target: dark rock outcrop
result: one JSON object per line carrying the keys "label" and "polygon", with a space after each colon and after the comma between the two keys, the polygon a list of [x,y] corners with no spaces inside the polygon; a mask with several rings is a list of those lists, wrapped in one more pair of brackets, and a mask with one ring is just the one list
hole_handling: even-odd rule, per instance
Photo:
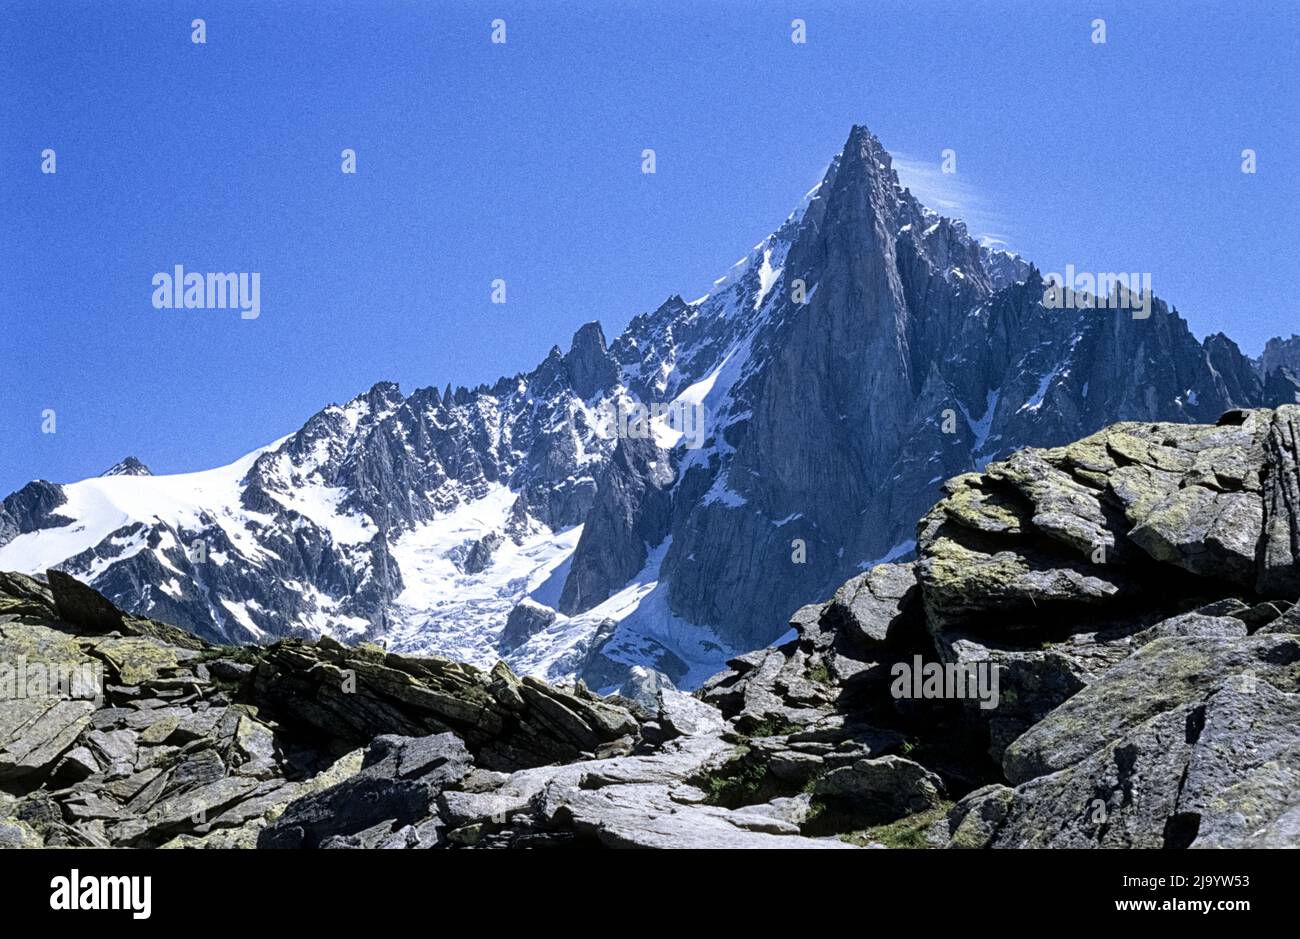
{"label": "dark rock outcrop", "polygon": [[502,652],[507,652],[520,645],[555,622],[557,614],[555,610],[526,598],[512,610],[508,618],[499,643]]}
{"label": "dark rock outcrop", "polygon": [[1268,374],[1263,386],[1263,401],[1268,406],[1275,407],[1285,404],[1293,404],[1300,403],[1300,377],[1288,367],[1279,367]]}

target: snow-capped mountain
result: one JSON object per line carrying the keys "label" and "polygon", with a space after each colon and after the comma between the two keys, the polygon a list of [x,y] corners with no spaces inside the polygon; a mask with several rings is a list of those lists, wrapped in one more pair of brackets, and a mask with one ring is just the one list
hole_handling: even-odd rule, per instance
{"label": "snow-capped mountain", "polygon": [[[383,638],[395,650],[436,653],[489,666],[499,656],[520,671],[609,687],[633,664],[650,664],[689,687],[720,668],[725,658],[778,639],[796,605],[827,594],[872,561],[903,557],[911,551],[914,521],[936,500],[939,482],[1023,446],[1063,444],[1117,420],[1212,421],[1232,407],[1272,404],[1298,388],[1286,362],[1264,372],[1222,334],[1198,342],[1177,313],[1157,298],[1145,320],[1115,309],[1049,309],[1040,272],[1017,256],[979,246],[960,222],[930,212],[900,184],[889,155],[865,128],[856,127],[820,183],[782,224],[695,301],[672,296],[608,344],[599,323],[588,323],[532,371],[473,389],[401,391],[389,382],[314,415],[300,430],[217,470],[157,477],[132,457],[103,476],[65,485],[34,481],[0,503],[0,568],[36,573],[55,566],[93,584],[119,606],[183,626],[209,639],[241,643],[323,632],[348,640]],[[693,437],[665,414],[688,412],[704,420]],[[639,433],[618,417],[649,411]]]}

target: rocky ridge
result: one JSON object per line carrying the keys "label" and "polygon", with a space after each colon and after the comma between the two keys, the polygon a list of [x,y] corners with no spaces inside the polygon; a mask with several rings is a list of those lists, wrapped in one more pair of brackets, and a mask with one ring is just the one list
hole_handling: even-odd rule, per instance
{"label": "rocky ridge", "polygon": [[[605,697],[516,677],[503,663],[486,672],[444,660],[393,655],[376,646],[287,640],[264,647],[215,647],[171,627],[125,614],[71,577],[51,571],[48,586],[22,575],[0,575],[0,662],[101,667],[100,698],[17,694],[0,701],[0,844],[204,847],[485,847],[583,845],[618,847],[1300,847],[1300,407],[1227,411],[1216,424],[1121,423],[1062,447],[1022,451],[944,483],[944,496],[919,523],[915,562],[879,565],[847,581],[829,601],[796,612],[793,640],[735,658],[694,696],[677,691],[663,674],[636,667],[617,694]],[[996,670],[996,698],[921,693],[898,676],[922,663]]]}
{"label": "rocky ridge", "polygon": [[[22,574],[0,576],[0,846],[218,848],[444,847],[489,844],[555,845],[565,843],[772,846],[788,841],[843,848],[843,844],[799,838],[797,826],[712,805],[684,783],[732,748],[718,736],[723,724],[714,709],[666,686],[661,699],[597,698],[580,685],[567,690],[515,675],[502,662],[489,672],[441,659],[403,657],[368,644],[350,648],[328,638],[251,647],[216,647],[165,624],[124,614],[91,588],[52,570],[48,586]],[[656,829],[643,828],[647,815],[666,815]],[[672,818],[681,798],[689,816]],[[56,674],[73,679],[56,686]]]}

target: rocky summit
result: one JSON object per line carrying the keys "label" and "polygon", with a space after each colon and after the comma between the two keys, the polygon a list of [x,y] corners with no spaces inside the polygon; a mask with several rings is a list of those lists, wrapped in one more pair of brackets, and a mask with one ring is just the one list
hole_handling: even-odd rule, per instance
{"label": "rocky summit", "polygon": [[[66,573],[0,575],[0,846],[519,848],[524,847],[1300,847],[1300,406],[1230,410],[1212,424],[1124,422],[1055,448],[1021,450],[950,480],[917,527],[915,561],[875,565],[792,617],[789,641],[737,657],[690,695],[660,672],[636,665],[612,695],[518,676],[502,661],[490,669],[324,638],[245,646],[218,645],[123,610]],[[515,622],[513,642],[549,625],[533,612]]]}

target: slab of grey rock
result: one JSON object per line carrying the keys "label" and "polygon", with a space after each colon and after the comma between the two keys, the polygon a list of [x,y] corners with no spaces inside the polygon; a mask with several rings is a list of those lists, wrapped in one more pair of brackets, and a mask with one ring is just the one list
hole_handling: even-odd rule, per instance
{"label": "slab of grey rock", "polygon": [[33,774],[39,774],[52,767],[73,744],[90,722],[95,706],[92,701],[38,697],[0,700],[0,780],[14,779]]}
{"label": "slab of grey rock", "polygon": [[851,639],[864,646],[875,646],[897,638],[907,625],[911,603],[916,597],[916,575],[912,564],[880,564],[848,581],[838,589],[821,616],[830,628],[847,633]]}
{"label": "slab of grey rock", "polygon": [[1300,636],[1258,635],[1244,638],[1194,637],[1167,637],[1150,642],[1068,700],[1008,746],[1003,759],[1003,772],[1010,782],[1017,783],[1066,768],[1125,735],[1132,728],[1161,713],[1201,697],[1227,677],[1251,673],[1263,680],[1277,680],[1286,691],[1295,680],[1296,663],[1300,663]]}

